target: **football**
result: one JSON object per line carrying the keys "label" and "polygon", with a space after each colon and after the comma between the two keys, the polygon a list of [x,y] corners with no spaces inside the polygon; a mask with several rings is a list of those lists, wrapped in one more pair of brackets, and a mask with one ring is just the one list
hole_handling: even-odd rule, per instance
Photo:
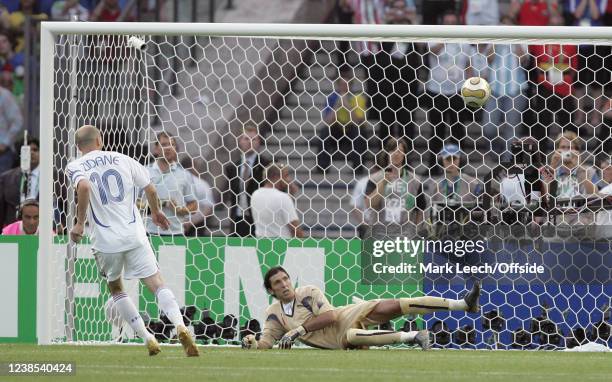
{"label": "football", "polygon": [[474,108],[478,108],[483,106],[487,102],[490,97],[491,93],[491,89],[489,83],[485,79],[478,77],[471,77],[465,81],[461,89],[461,94],[467,106]]}

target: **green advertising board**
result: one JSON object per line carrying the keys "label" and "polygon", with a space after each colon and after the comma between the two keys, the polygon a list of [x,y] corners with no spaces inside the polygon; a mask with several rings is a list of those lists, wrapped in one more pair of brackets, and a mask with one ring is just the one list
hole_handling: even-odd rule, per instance
{"label": "green advertising board", "polygon": [[[197,309],[196,320],[202,310],[208,310],[215,321],[220,321],[227,313],[239,317],[241,326],[248,318],[261,318],[264,310],[272,300],[263,287],[263,276],[270,267],[281,265],[285,267],[297,286],[311,284],[321,286],[332,305],[339,306],[351,303],[353,297],[365,299],[422,295],[422,286],[417,283],[402,285],[367,285],[362,283],[361,256],[361,241],[357,239],[348,240],[308,239],[249,239],[220,237],[204,238],[183,238],[153,237],[151,241],[166,282],[176,295],[180,305],[194,305]],[[111,325],[105,316],[105,304],[109,297],[107,289],[97,272],[96,265],[87,245],[83,245],[75,262],[73,279],[74,285],[74,340],[101,341],[111,340]],[[5,256],[18,259],[18,279],[6,281],[0,294],[18,293],[18,308],[7,321],[17,322],[18,330],[0,336],[0,342],[35,342],[36,314],[36,265],[38,242],[36,237],[14,237],[0,237],[0,244],[16,253]],[[159,317],[153,294],[134,283],[131,296],[138,299],[138,307],[154,318]],[[59,309],[53,313],[56,317],[45,317],[63,325],[63,297],[66,287],[60,274],[55,276],[60,285],[50,285],[58,299],[53,305]],[[65,238],[57,238],[54,255],[61,271],[67,268]]]}

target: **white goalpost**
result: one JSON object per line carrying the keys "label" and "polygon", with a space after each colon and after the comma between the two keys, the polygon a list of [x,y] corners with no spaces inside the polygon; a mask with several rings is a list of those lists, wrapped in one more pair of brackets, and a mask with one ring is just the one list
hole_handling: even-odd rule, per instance
{"label": "white goalpost", "polygon": [[[255,24],[119,23],[45,22],[41,23],[40,148],[40,227],[37,278],[37,334],[39,344],[117,342],[118,325],[106,316],[108,295],[87,243],[71,244],[67,235],[74,219],[74,193],[62,170],[78,155],[73,134],[80,125],[91,124],[101,128],[107,149],[124,152],[148,166],[160,155],[157,134],[162,132],[177,138],[178,166],[196,177],[190,191],[168,189],[167,201],[177,192],[195,193],[197,178],[207,182],[211,196],[197,198],[204,223],[196,228],[191,217],[175,216],[185,226],[184,234],[151,238],[163,274],[181,306],[193,308],[190,325],[199,341],[221,340],[231,344],[239,338],[239,328],[255,318],[263,325],[263,313],[270,299],[262,285],[265,270],[283,264],[298,285],[317,284],[336,307],[353,301],[427,294],[458,299],[475,280],[483,280],[483,315],[440,313],[405,320],[434,331],[434,346],[465,348],[564,348],[582,344],[576,329],[589,333],[586,340],[610,347],[609,308],[611,298],[612,200],[601,192],[608,183],[604,162],[612,166],[612,65],[612,27],[561,27]],[[241,203],[226,169],[243,158],[237,140],[250,125],[259,128],[262,157],[288,165],[296,186],[292,196],[306,239],[240,237],[233,210]],[[476,275],[458,274],[373,277],[362,269],[372,258],[368,252],[370,240],[392,240],[400,235],[416,240],[487,241],[489,248],[475,257],[423,251],[420,261],[464,267],[492,263],[536,263],[546,268],[545,275],[494,272]],[[481,110],[461,105],[458,91],[444,92],[466,80],[469,74],[489,80],[494,95]],[[133,282],[126,287],[140,312],[161,323],[155,300]],[[386,180],[392,164],[388,141],[405,142],[404,163],[394,179]],[[369,183],[397,199],[398,213],[389,212],[392,204],[370,205]],[[461,157],[455,183],[449,186],[444,158]],[[236,319],[235,331],[208,332],[211,323]],[[576,163],[563,178],[563,156],[575,149]],[[592,54],[602,61],[595,69],[582,49],[586,46],[604,47]],[[567,226],[595,230],[595,234],[558,233]],[[538,188],[549,169],[556,188]],[[517,187],[507,185],[513,175],[523,177]],[[124,330],[122,340],[132,342],[134,335]],[[532,138],[515,152],[512,144]],[[512,80],[501,80],[500,71],[507,71]],[[390,323],[398,330],[404,319]],[[560,70],[560,78],[550,77],[553,70]],[[534,198],[521,186],[528,183]],[[171,330],[158,333],[167,340]],[[343,124],[340,136],[332,129]],[[563,193],[564,184],[576,192]],[[460,226],[461,234],[447,231]],[[504,96],[511,106],[501,107]],[[558,148],[568,139],[568,149]],[[536,175],[525,172],[536,167]]]}

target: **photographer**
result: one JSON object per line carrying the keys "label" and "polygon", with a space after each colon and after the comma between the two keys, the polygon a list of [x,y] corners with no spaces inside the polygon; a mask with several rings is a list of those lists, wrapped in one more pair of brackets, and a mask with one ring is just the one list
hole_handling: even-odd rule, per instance
{"label": "photographer", "polygon": [[426,206],[426,201],[422,189],[422,182],[407,165],[406,156],[408,152],[408,147],[406,141],[390,138],[380,156],[379,166],[385,170],[373,174],[366,187],[366,207],[371,209],[371,214],[368,215],[370,225],[368,229],[373,237],[416,236],[418,226],[423,220],[423,212]]}
{"label": "photographer", "polygon": [[482,213],[478,216],[472,216],[472,212],[480,212],[474,208],[483,191],[483,185],[478,179],[464,173],[461,168],[464,161],[463,154],[460,149],[456,144],[447,144],[439,154],[438,157],[444,169],[444,175],[435,179],[427,180],[425,188],[431,199],[432,208],[437,207],[433,214],[437,215],[437,220],[446,223],[463,223],[463,221],[473,221],[478,220],[482,221]]}
{"label": "photographer", "polygon": [[148,233],[162,236],[183,235],[184,231],[183,223],[189,221],[191,214],[198,210],[198,201],[195,196],[193,178],[192,174],[177,163],[178,149],[176,139],[165,132],[159,132],[154,144],[153,153],[156,159],[148,168],[152,183],[156,188],[158,192],[162,210],[168,217],[170,224],[166,230],[155,225],[150,216],[146,218],[146,229]]}
{"label": "photographer", "polygon": [[[526,224],[544,219],[536,217],[544,215],[544,211],[538,208],[543,190],[543,185],[539,178],[539,169],[543,164],[542,156],[538,148],[538,143],[532,137],[517,139],[511,143],[512,161],[496,168],[485,182],[486,188],[484,204],[489,213],[490,220],[495,210],[503,222],[510,225],[518,223]],[[495,203],[500,209],[493,208]]]}
{"label": "photographer", "polygon": [[600,196],[607,199],[604,204],[604,208],[597,212],[595,224],[598,226],[598,237],[612,238],[612,207],[610,206],[612,203],[612,165],[610,162],[609,156],[607,159],[600,159],[600,165],[602,173],[602,181],[608,184],[599,191]]}
{"label": "photographer", "polygon": [[[582,145],[579,138],[571,139],[573,133],[565,133],[557,139],[557,148],[551,157],[550,166],[543,168],[541,172],[544,188],[544,195],[551,197],[555,206],[558,205],[561,199],[570,199],[581,196],[587,197],[595,194],[597,189],[589,177],[589,171],[582,158]],[[562,223],[567,224],[592,224],[592,214],[580,214],[572,211],[568,213],[561,212]]]}

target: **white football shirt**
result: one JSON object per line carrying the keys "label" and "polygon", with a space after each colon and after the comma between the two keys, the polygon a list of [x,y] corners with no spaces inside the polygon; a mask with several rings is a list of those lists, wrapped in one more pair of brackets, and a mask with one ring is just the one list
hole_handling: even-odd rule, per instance
{"label": "white football shirt", "polygon": [[[192,174],[176,163],[171,164],[168,172],[162,172],[157,162],[155,162],[147,168],[152,184],[156,187],[159,197],[162,202],[166,202],[172,200],[180,206],[186,206],[188,202],[196,201],[194,190]],[[180,235],[184,234],[183,223],[189,220],[189,215],[181,216],[177,216],[174,207],[165,206],[161,209],[167,217],[170,224],[168,229],[164,230],[153,223],[151,218],[147,217],[145,220],[146,229],[149,234],[160,235]]]}
{"label": "white football shirt", "polygon": [[274,188],[262,187],[257,190],[252,194],[251,201],[251,210],[255,226],[256,237],[277,237],[288,238],[293,237],[288,225],[292,221],[299,220],[292,198],[286,193]]}
{"label": "white football shirt", "polygon": [[89,234],[92,244],[92,248],[99,252],[110,253],[123,252],[137,247],[148,242],[143,223],[136,205],[136,200],[139,191],[150,183],[149,174],[145,167],[133,159],[120,153],[95,150],[68,164],[66,173],[75,188],[81,180],[86,179],[91,183],[90,202],[88,212]]}

